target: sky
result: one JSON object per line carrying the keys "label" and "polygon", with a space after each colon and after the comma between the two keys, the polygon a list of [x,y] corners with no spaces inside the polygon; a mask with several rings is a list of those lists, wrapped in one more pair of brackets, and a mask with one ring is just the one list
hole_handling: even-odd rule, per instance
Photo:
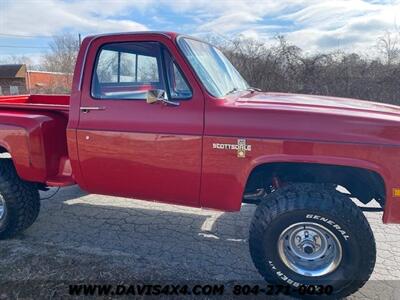
{"label": "sky", "polygon": [[0,0],[0,61],[12,55],[25,55],[36,61],[49,49],[48,44],[53,35],[59,35],[66,32],[85,35],[109,32],[155,30],[175,31],[196,36],[216,36],[229,39],[239,36],[258,39],[267,42],[277,35],[283,35],[291,42],[310,53],[337,50],[369,52],[376,43],[377,39],[388,31],[392,31],[400,27],[400,0],[296,0],[260,0],[256,1],[242,0],[127,0],[102,1],[87,0]]}

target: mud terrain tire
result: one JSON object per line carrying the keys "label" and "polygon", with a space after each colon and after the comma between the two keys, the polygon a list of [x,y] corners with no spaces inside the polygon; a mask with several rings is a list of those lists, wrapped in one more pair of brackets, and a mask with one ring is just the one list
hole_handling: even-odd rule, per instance
{"label": "mud terrain tire", "polygon": [[256,209],[250,228],[249,244],[251,256],[256,267],[268,283],[289,285],[295,289],[301,286],[313,285],[314,287],[331,285],[332,289],[331,297],[340,298],[352,294],[362,287],[370,277],[375,265],[376,251],[374,236],[367,220],[362,212],[352,201],[349,196],[332,189],[326,189],[323,185],[307,184],[292,184],[276,191],[266,196]]}
{"label": "mud terrain tire", "polygon": [[16,171],[11,159],[0,159],[0,239],[3,239],[12,237],[31,226],[38,216],[40,209],[40,199],[38,191],[34,184],[20,179]]}

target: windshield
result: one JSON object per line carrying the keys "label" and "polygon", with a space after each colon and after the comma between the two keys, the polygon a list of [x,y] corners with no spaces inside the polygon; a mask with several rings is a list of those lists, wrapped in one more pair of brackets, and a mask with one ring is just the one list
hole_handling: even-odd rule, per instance
{"label": "windshield", "polygon": [[220,50],[206,43],[191,39],[185,38],[180,38],[178,42],[181,49],[203,84],[210,94],[216,97],[222,97],[233,92],[245,90],[249,88],[249,86],[239,73]]}

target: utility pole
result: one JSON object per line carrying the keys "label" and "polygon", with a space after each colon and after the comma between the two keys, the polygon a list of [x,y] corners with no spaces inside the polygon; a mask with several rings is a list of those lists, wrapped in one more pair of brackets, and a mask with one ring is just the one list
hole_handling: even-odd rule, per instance
{"label": "utility pole", "polygon": [[79,46],[81,46],[81,35],[79,32],[78,35]]}

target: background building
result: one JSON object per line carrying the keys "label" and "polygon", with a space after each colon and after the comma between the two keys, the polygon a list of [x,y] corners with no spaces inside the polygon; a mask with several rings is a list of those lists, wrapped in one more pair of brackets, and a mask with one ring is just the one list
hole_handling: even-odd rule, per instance
{"label": "background building", "polygon": [[72,82],[72,74],[54,72],[38,71],[27,70],[26,65],[22,64],[14,64],[12,65],[0,65],[0,95],[28,94],[41,93],[69,93]]}
{"label": "background building", "polygon": [[16,64],[12,65],[0,65],[0,95],[24,94],[28,93],[27,92],[26,80],[27,72],[26,66],[22,64]]}

